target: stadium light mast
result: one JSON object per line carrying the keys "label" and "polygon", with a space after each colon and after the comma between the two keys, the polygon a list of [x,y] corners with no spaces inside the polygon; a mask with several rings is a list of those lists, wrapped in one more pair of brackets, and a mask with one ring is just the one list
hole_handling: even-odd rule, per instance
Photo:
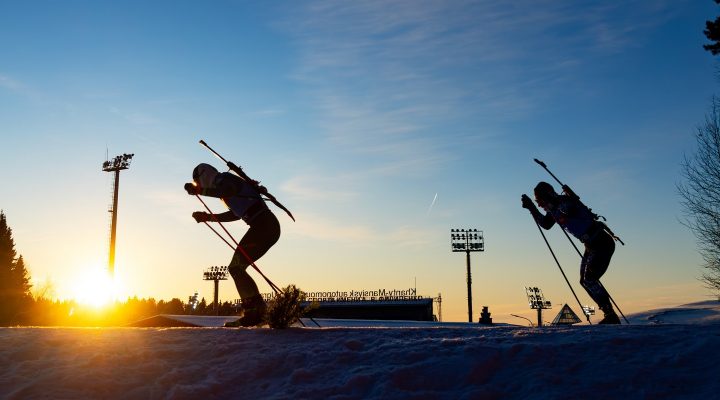
{"label": "stadium light mast", "polygon": [[228,279],[228,266],[213,266],[203,271],[203,280],[210,281],[210,280],[214,281],[214,290],[213,305],[216,315],[220,314],[219,313],[219,281]]}
{"label": "stadium light mast", "polygon": [[109,211],[111,215],[110,247],[109,252],[108,270],[111,278],[114,278],[115,252],[116,236],[117,218],[119,183],[119,175],[121,170],[128,169],[132,158],[135,154],[125,154],[115,157],[111,160],[105,161],[102,166],[102,170],[106,172],[114,172],[115,174],[114,178],[112,207]]}
{"label": "stadium light mast", "polygon": [[465,252],[466,254],[468,305],[468,321],[472,323],[473,322],[472,311],[471,272],[470,253],[473,252],[484,251],[484,242],[483,231],[479,231],[476,229],[451,229],[451,246],[452,252]]}
{"label": "stadium light mast", "polygon": [[552,305],[550,301],[545,300],[542,291],[537,287],[526,287],[526,293],[528,300],[531,309],[537,309],[537,327],[543,327],[542,314],[542,309],[551,309]]}

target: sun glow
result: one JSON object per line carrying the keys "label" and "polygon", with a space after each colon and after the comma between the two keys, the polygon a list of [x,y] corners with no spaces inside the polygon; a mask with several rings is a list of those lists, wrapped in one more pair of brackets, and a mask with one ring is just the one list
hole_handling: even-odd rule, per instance
{"label": "sun glow", "polygon": [[120,293],[122,285],[118,279],[112,279],[104,268],[96,267],[86,269],[88,270],[77,280],[78,283],[74,290],[74,299],[81,304],[98,308],[104,307],[117,299]]}

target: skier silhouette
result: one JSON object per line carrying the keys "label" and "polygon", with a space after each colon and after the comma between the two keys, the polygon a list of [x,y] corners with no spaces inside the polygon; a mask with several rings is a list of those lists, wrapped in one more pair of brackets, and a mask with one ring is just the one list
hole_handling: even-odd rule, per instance
{"label": "skier silhouette", "polygon": [[226,212],[214,215],[203,211],[192,212],[192,217],[198,222],[230,222],[242,219],[250,227],[242,238],[228,266],[228,270],[234,281],[242,302],[243,315],[236,323],[241,326],[255,326],[262,322],[267,308],[255,282],[246,270],[251,263],[240,249],[241,247],[253,262],[259,260],[280,238],[280,225],[276,217],[267,206],[261,196],[250,183],[235,175],[228,172],[219,173],[212,165],[201,163],[193,171],[193,183],[185,183],[185,190],[191,195],[200,195],[220,198],[228,208]]}
{"label": "skier silhouette", "polygon": [[537,223],[544,229],[549,230],[556,222],[565,230],[577,238],[585,245],[585,249],[580,266],[580,283],[604,314],[604,318],[598,324],[619,324],[620,320],[613,307],[608,293],[599,280],[607,270],[615,249],[614,238],[605,230],[605,225],[595,219],[595,215],[578,200],[568,195],[556,193],[552,185],[546,182],[539,182],[534,190],[535,199],[539,206],[546,211],[544,215],[539,211],[531,199],[525,194],[521,195],[522,207],[528,209]]}

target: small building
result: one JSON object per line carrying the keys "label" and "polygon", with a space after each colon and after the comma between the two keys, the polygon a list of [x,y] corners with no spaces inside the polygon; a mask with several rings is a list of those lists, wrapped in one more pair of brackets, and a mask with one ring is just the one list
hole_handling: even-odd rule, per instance
{"label": "small building", "polygon": [[[347,319],[382,320],[434,321],[433,308],[433,298],[416,298],[414,299],[374,300],[340,301],[316,301],[317,307],[310,310],[306,316],[316,318]],[[306,306],[311,303],[307,302],[303,304]]]}
{"label": "small building", "polygon": [[580,318],[574,312],[566,303],[564,305],[558,314],[554,319],[551,324],[554,325],[572,325],[581,322]]}

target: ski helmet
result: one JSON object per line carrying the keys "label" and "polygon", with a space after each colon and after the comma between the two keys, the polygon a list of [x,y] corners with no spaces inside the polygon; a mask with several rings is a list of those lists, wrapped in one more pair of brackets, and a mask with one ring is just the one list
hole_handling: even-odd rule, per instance
{"label": "ski helmet", "polygon": [[207,188],[212,187],[215,179],[218,174],[217,169],[208,164],[202,163],[197,165],[193,171],[193,181],[197,184],[202,188]]}

